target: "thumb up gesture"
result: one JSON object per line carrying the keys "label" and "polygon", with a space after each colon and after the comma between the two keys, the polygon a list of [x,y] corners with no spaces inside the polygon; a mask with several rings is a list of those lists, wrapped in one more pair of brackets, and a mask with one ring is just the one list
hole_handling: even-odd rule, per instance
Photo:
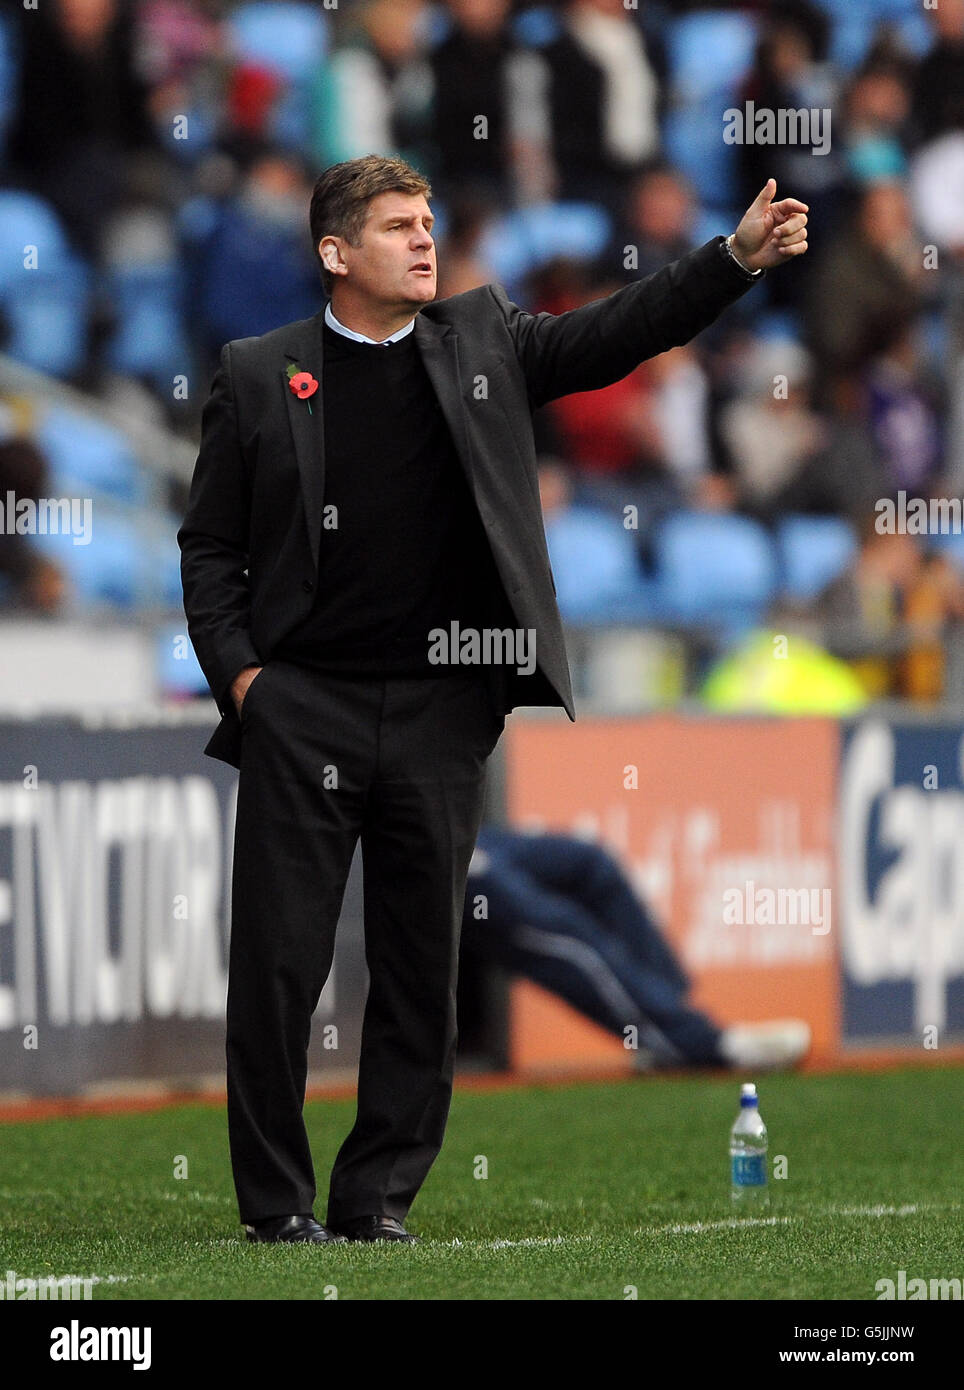
{"label": "thumb up gesture", "polygon": [[749,270],[770,269],[793,257],[803,254],[807,249],[807,217],[808,205],[793,198],[786,198],[778,202],[773,201],[777,182],[771,177],[745,213],[736,230],[732,244],[732,250],[740,262]]}

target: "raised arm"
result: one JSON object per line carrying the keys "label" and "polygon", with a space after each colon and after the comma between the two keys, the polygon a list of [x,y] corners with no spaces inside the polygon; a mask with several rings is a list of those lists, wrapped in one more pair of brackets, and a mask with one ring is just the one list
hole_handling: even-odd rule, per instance
{"label": "raised arm", "polygon": [[527,313],[511,302],[498,285],[488,286],[504,316],[527,382],[531,402],[536,407],[567,393],[597,389],[623,378],[643,360],[688,342],[744,294],[767,269],[806,251],[806,205],[790,198],[774,204],[775,181],[769,180],[730,238],[717,237],[641,281],[561,315]]}
{"label": "raised arm", "polygon": [[189,636],[221,714],[234,707],[229,688],[242,667],[261,664],[249,634],[250,602],[246,570],[250,512],[250,492],[240,448],[231,369],[230,343],[222,348],[219,366],[202,413],[202,435],[184,520],[176,536],[181,550],[181,576]]}

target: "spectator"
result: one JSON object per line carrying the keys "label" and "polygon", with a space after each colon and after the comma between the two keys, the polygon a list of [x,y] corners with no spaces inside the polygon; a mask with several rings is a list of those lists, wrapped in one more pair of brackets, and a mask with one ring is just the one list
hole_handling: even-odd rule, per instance
{"label": "spectator", "polygon": [[[778,189],[792,187],[798,197],[809,205],[812,225],[826,230],[836,218],[844,172],[840,153],[834,148],[832,118],[836,113],[838,79],[825,62],[828,36],[828,18],[807,0],[791,0],[771,9],[765,20],[752,71],[741,94],[741,106],[752,100],[757,110],[780,111],[799,110],[820,112],[825,127],[818,133],[810,129],[808,142],[770,144],[746,141],[740,147],[740,166],[743,197],[754,198],[769,177],[775,177]],[[781,303],[791,294],[798,303],[803,286],[781,286],[775,281],[769,288]],[[830,137],[830,150],[814,155],[814,148]]]}
{"label": "spectator", "polygon": [[566,9],[563,33],[542,51],[547,68],[548,113],[556,198],[598,201],[618,215],[631,175],[659,152],[659,81],[642,32],[620,0],[571,0]]}
{"label": "spectator", "polygon": [[272,127],[286,90],[283,78],[270,67],[251,62],[241,62],[232,68],[227,77],[223,114],[217,137],[218,149],[232,158],[236,166],[246,167],[261,155],[270,144]]}
{"label": "spectator", "polygon": [[740,380],[741,392],[721,410],[720,433],[732,462],[732,477],[736,506],[764,520],[773,520],[782,512],[849,512],[867,504],[883,487],[879,465],[869,442],[864,420],[853,426],[846,416],[826,418],[813,408],[811,392],[813,365],[809,354],[793,341],[766,340],[755,343],[748,352]]}
{"label": "spectator", "polygon": [[882,56],[866,64],[856,76],[846,96],[844,140],[850,177],[861,182],[902,177],[906,172],[905,147],[911,96],[905,64]]}
{"label": "spectator", "polygon": [[[222,41],[218,12],[222,7],[218,0],[142,0],[139,10],[142,45],[140,53],[140,68],[154,98],[171,83],[186,83],[189,89],[196,76],[207,65],[217,61]],[[184,103],[173,109],[186,109]]]}
{"label": "spectator", "polygon": [[451,30],[429,56],[433,80],[432,134],[438,170],[432,182],[442,198],[467,191],[505,203],[513,196],[513,137],[518,114],[514,108],[513,60],[520,54],[507,26],[509,0],[447,0],[453,24]]}
{"label": "spectator", "polygon": [[7,581],[7,589],[0,588],[5,605],[45,614],[56,613],[65,599],[66,587],[61,570],[37,552],[29,536],[10,530],[16,520],[9,510],[12,498],[15,507],[22,499],[37,503],[47,494],[49,483],[47,462],[40,450],[25,436],[13,436],[0,442],[0,497],[3,503],[3,526],[0,530],[0,578]]}
{"label": "spectator", "polygon": [[602,259],[600,270],[605,277],[617,275],[628,283],[644,278],[694,248],[692,230],[697,210],[694,194],[685,176],[664,161],[656,160],[635,177],[630,184],[621,220],[610,246]]}
{"label": "spectator", "polygon": [[964,128],[964,0],[940,0],[939,5],[927,8],[927,13],[937,32],[936,43],[918,67],[914,89],[913,109],[916,134],[920,141],[930,141],[950,131]]}
{"label": "spectator", "polygon": [[[544,411],[549,427],[541,431],[543,444],[559,454],[573,467],[579,499],[615,514],[621,523],[627,506],[635,507],[638,527],[636,534],[640,560],[647,567],[653,528],[664,514],[690,502],[702,504],[713,461],[708,438],[709,383],[696,349],[691,345],[671,350],[639,366],[618,382],[594,392],[578,393],[552,402]],[[551,262],[533,281],[533,296],[539,307],[558,314],[609,292],[613,284],[593,280],[593,267],[583,262]]]}
{"label": "spectator", "polygon": [[8,135],[9,177],[48,200],[56,208],[76,249],[88,259],[98,260],[102,225],[124,197],[132,159],[137,153],[156,152],[158,144],[149,116],[147,90],[135,66],[135,21],[130,7],[113,0],[55,0],[30,11],[20,10],[18,33],[20,72],[16,114]]}
{"label": "spectator", "polygon": [[[619,381],[598,391],[580,393],[554,401],[546,409],[560,453],[576,466],[585,479],[625,478],[641,473],[658,452],[659,440],[650,411],[650,363],[644,363]],[[528,297],[540,311],[561,314],[606,295],[616,287],[611,281],[596,280],[593,266],[585,261],[555,257],[530,277]]]}
{"label": "spectator", "polygon": [[323,298],[305,227],[304,207],[311,192],[300,160],[282,151],[271,151],[254,160],[238,192],[218,210],[212,227],[192,252],[196,264],[191,276],[200,296],[193,308],[201,321],[204,352],[214,362],[224,341],[264,333],[278,324],[310,315],[322,306]]}
{"label": "spectator", "polygon": [[809,308],[809,341],[821,370],[821,397],[826,400],[833,379],[864,369],[896,317],[903,321],[914,318],[923,306],[925,285],[922,250],[914,232],[907,195],[901,182],[884,181],[870,185],[859,195],[852,232],[845,231],[833,241],[813,276],[813,292]]}
{"label": "spectator", "polygon": [[837,648],[853,658],[852,662],[870,696],[877,698],[934,699],[943,688],[943,660],[940,639],[945,623],[964,617],[964,584],[946,556],[928,553],[917,535],[879,531],[877,513],[867,513],[861,521],[861,548],[849,571],[829,585],[817,601],[816,612],[822,620],[835,624],[832,633]]}
{"label": "spectator", "polygon": [[919,359],[915,328],[912,323],[895,321],[869,365],[866,378],[869,427],[882,464],[885,492],[905,491],[912,496],[928,496],[940,476],[943,460],[940,424],[940,402]]}
{"label": "spectator", "polygon": [[495,270],[483,259],[480,249],[480,239],[497,209],[485,198],[469,194],[455,196],[449,208],[444,241],[438,258],[439,270],[439,296],[443,298],[485,285],[498,279]]}
{"label": "spectator", "polygon": [[692,505],[703,505],[712,467],[712,457],[708,432],[710,404],[709,382],[696,346],[690,344],[662,353],[650,362],[651,419],[655,436],[656,451],[667,476],[673,483],[681,498]]}
{"label": "spectator", "polygon": [[597,391],[581,393],[555,401],[548,408],[567,457],[587,480],[639,477],[646,471],[662,472],[660,452],[661,441],[654,413],[650,371],[644,363],[619,381]]}
{"label": "spectator", "polygon": [[[197,159],[198,148],[208,144],[218,124],[221,92],[220,72],[224,30],[220,21],[221,0],[141,0],[139,7],[139,71],[148,89],[147,100],[152,123],[170,155],[180,164],[189,165]],[[177,138],[177,121],[187,115],[192,139]]]}
{"label": "spectator", "polygon": [[357,20],[346,41],[339,45],[319,72],[317,84],[315,146],[322,166],[370,153],[395,154],[422,168],[428,163],[427,145],[433,76],[424,52],[425,0],[371,0],[350,17]]}
{"label": "spectator", "polygon": [[964,126],[942,134],[918,150],[912,162],[910,178],[910,190],[915,218],[926,242],[949,254],[958,264],[958,268],[964,265]]}

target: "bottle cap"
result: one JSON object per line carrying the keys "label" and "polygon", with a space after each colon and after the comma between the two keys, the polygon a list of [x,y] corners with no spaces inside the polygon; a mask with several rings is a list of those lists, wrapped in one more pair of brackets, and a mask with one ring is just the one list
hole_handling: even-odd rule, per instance
{"label": "bottle cap", "polygon": [[741,1085],[741,1095],[746,1096],[755,1097],[757,1093],[755,1083],[745,1083]]}
{"label": "bottle cap", "polygon": [[758,1100],[755,1083],[744,1083],[741,1087],[741,1093],[740,1102],[741,1108],[748,1108],[758,1106]]}

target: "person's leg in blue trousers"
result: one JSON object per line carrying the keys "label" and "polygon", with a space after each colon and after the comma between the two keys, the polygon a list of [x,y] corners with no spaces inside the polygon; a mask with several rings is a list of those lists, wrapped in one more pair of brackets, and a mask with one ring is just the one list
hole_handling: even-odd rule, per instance
{"label": "person's leg in blue trousers", "polygon": [[[720,1064],[719,1029],[703,1014],[685,1004],[688,979],[652,919],[611,857],[594,845],[556,835],[529,836],[485,827],[477,840],[485,871],[469,875],[463,939],[511,972],[521,974],[556,993],[600,1025],[624,1038],[627,1025],[635,1025],[657,1053],[696,1064]],[[477,919],[473,900],[481,894],[486,900],[487,919]]]}

